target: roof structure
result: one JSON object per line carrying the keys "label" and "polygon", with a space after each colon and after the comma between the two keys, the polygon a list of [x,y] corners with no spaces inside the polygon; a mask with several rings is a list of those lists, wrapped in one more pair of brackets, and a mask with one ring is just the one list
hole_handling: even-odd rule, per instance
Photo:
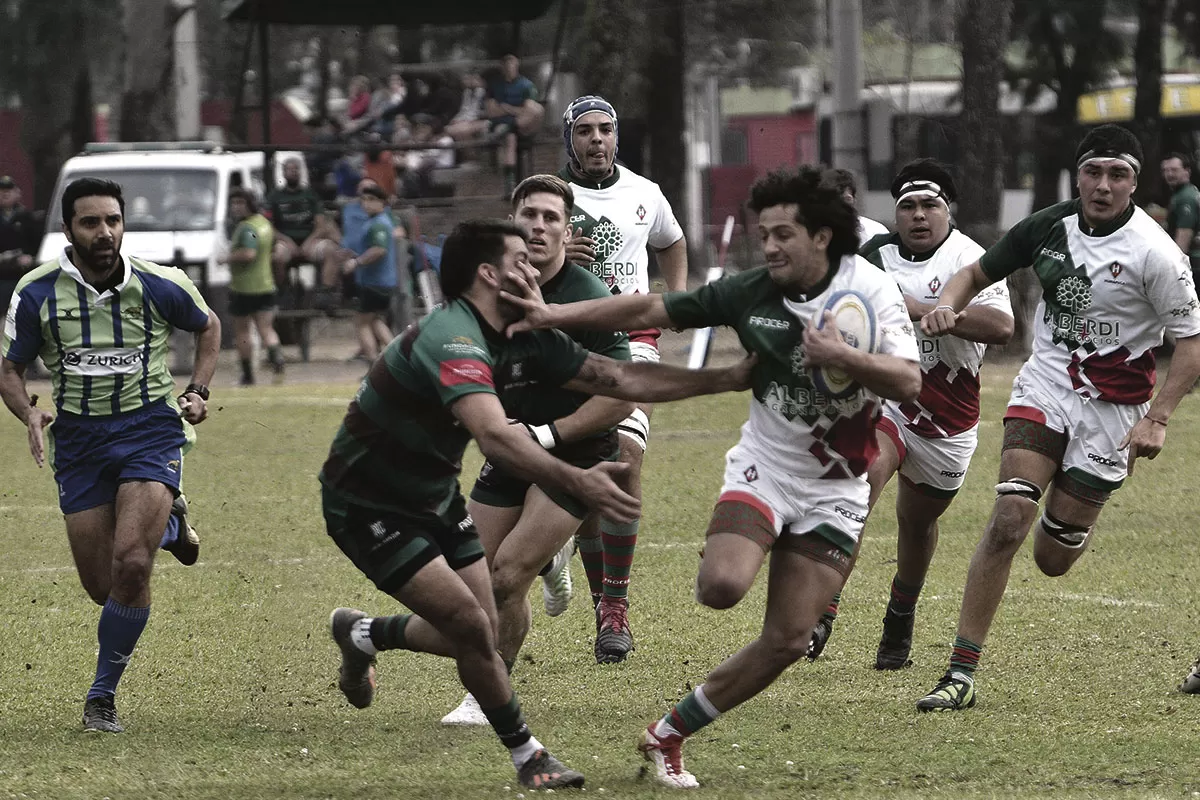
{"label": "roof structure", "polygon": [[447,2],[431,2],[427,0],[340,0],[334,3],[327,0],[225,0],[222,9],[223,17],[229,21],[263,22],[271,24],[324,25],[356,27],[379,25],[394,25],[404,27],[424,25],[483,24],[532,20],[545,14],[554,0],[451,0]]}

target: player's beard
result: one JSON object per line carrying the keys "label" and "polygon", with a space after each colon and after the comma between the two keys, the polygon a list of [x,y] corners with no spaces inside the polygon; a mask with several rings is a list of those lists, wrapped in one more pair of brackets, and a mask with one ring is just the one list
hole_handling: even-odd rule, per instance
{"label": "player's beard", "polygon": [[77,244],[73,244],[73,248],[76,255],[84,265],[100,277],[105,276],[119,264],[120,237],[109,240],[94,240],[87,249],[80,248]]}
{"label": "player's beard", "polygon": [[[497,298],[497,310],[507,328],[507,325],[518,321],[524,317],[524,309],[502,298]],[[501,290],[515,296],[522,296],[522,289],[512,280],[504,279],[501,284]]]}

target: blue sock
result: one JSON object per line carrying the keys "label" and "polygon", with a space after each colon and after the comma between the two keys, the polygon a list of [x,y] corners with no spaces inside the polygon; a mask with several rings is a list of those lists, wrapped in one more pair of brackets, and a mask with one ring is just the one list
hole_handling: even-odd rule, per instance
{"label": "blue sock", "polygon": [[117,685],[133,652],[139,638],[146,626],[150,612],[150,607],[137,608],[124,606],[110,597],[103,607],[98,626],[99,653],[95,680],[87,695],[88,699],[104,696],[114,696]]}
{"label": "blue sock", "polygon": [[172,513],[169,517],[163,536],[160,542],[159,548],[162,549],[174,544],[178,539],[180,531],[180,522],[179,518],[176,514]]}

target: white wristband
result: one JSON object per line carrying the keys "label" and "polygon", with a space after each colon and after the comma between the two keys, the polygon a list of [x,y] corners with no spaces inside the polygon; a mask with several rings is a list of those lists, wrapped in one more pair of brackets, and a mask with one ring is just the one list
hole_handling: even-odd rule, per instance
{"label": "white wristband", "polygon": [[544,449],[549,450],[555,447],[558,443],[555,433],[551,425],[541,425],[535,426],[526,424],[526,426],[532,436]]}
{"label": "white wristband", "polygon": [[942,310],[943,309],[951,311],[953,313],[957,313],[953,306],[949,305],[939,305],[935,307],[934,311]]}

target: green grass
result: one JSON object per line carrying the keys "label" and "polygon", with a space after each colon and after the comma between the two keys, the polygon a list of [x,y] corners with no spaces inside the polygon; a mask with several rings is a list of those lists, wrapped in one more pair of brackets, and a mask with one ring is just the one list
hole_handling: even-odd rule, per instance
{"label": "green grass", "polygon": [[[164,555],[154,576],[154,615],[120,690],[119,707],[129,731],[123,736],[83,735],[78,722],[94,666],[97,608],[87,600],[74,575],[50,475],[33,467],[20,426],[9,417],[0,426],[0,445],[8,460],[0,496],[0,798],[211,798],[514,797],[518,791],[503,749],[488,732],[441,728],[436,721],[462,698],[451,664],[435,657],[393,652],[381,657],[378,701],[366,712],[351,709],[335,688],[337,657],[325,628],[329,609],[344,604],[388,614],[398,606],[374,590],[325,536],[314,478],[353,385],[225,390],[187,465],[187,489],[204,541],[201,564],[186,570]],[[696,797],[936,797],[941,796],[1184,797],[1200,791],[1200,699],[1173,691],[1200,645],[1195,457],[1200,418],[1190,397],[1172,421],[1165,453],[1139,470],[1104,512],[1092,549],[1068,576],[1052,580],[1037,574],[1027,545],[1020,553],[979,674],[980,705],[962,714],[917,716],[913,704],[943,672],[968,560],[990,509],[997,466],[1001,414],[1012,370],[992,368],[987,381],[981,445],[963,492],[942,523],[942,541],[920,606],[912,668],[894,674],[871,670],[894,557],[893,493],[889,490],[871,521],[833,639],[820,662],[797,664],[763,694],[701,732],[687,745],[688,764],[703,783]],[[745,417],[747,397],[729,395],[658,408],[647,465],[646,511],[633,578],[631,620],[639,649],[623,666],[597,667],[591,658],[591,611],[583,596],[558,620],[538,615],[514,679],[535,733],[563,759],[587,773],[589,796],[623,797],[667,794],[638,779],[637,734],[711,668],[755,635],[763,612],[763,582],[730,612],[701,609],[691,599],[698,551],[722,472],[722,457]]]}

